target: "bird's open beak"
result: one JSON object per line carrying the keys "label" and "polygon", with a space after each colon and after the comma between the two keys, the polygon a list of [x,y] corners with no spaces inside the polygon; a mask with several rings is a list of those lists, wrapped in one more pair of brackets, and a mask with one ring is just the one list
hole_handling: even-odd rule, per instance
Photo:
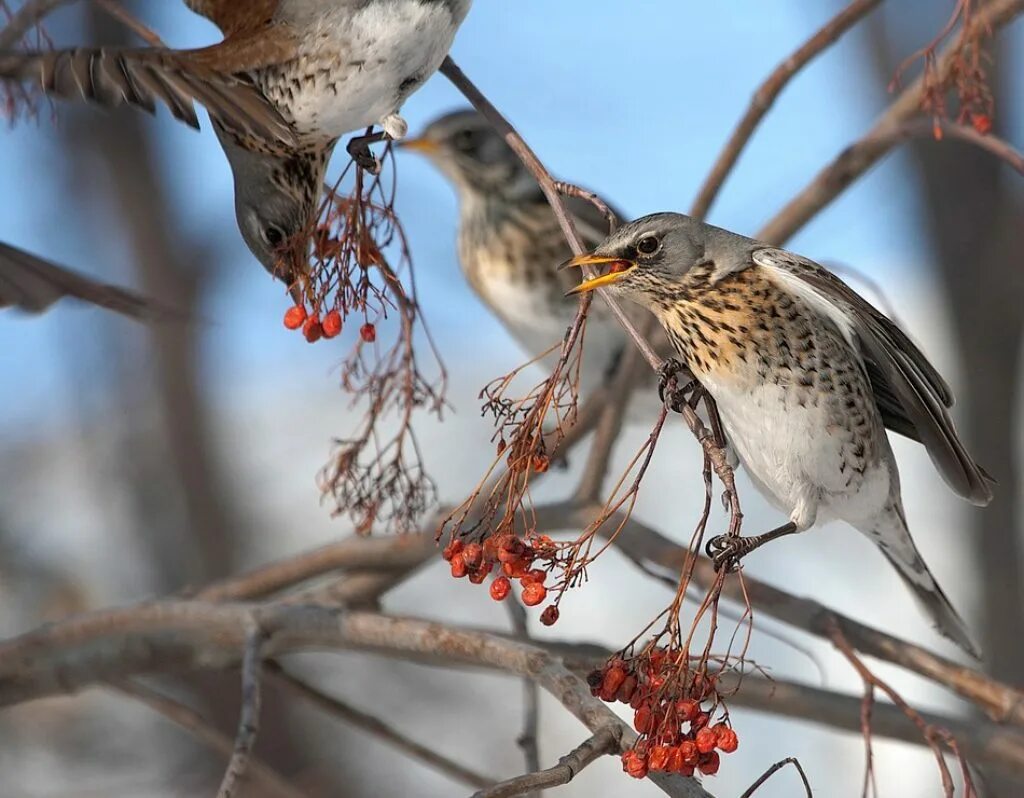
{"label": "bird's open beak", "polygon": [[436,142],[427,138],[414,138],[404,140],[397,142],[397,146],[401,149],[414,151],[427,155],[435,154],[440,148]]}
{"label": "bird's open beak", "polygon": [[588,265],[599,266],[608,266],[608,271],[596,277],[586,279],[577,286],[566,293],[567,296],[588,292],[601,287],[615,283],[636,268],[636,264],[629,260],[592,254],[585,254],[573,258],[561,265],[560,269],[576,267],[581,268]]}

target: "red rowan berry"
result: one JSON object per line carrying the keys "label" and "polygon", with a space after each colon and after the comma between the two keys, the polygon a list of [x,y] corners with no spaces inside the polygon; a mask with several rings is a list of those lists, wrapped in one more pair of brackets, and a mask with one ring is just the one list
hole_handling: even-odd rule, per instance
{"label": "red rowan berry", "polygon": [[468,570],[464,561],[461,557],[456,557],[452,559],[450,564],[452,577],[461,578],[467,576]]}
{"label": "red rowan berry", "polygon": [[648,771],[648,767],[646,759],[635,751],[628,751],[622,755],[623,770],[632,777],[640,779],[646,777]]}
{"label": "red rowan berry", "polygon": [[984,135],[988,134],[991,130],[992,126],[991,118],[985,114],[971,114],[971,123],[974,128],[979,134]]}
{"label": "red rowan berry", "polygon": [[697,746],[692,740],[685,740],[680,743],[679,748],[684,763],[692,768],[698,763],[700,756]]}
{"label": "red rowan berry", "polygon": [[534,583],[542,585],[546,579],[547,575],[547,572],[541,569],[531,569],[521,577],[521,581],[525,587],[526,584]]}
{"label": "red rowan berry", "polygon": [[650,770],[657,771],[664,771],[668,769],[670,750],[667,746],[661,745],[655,745],[650,750],[648,757],[648,766]]}
{"label": "red rowan berry", "polygon": [[453,539],[445,547],[442,552],[443,559],[450,562],[455,556],[460,554],[464,547],[464,545],[462,541],[458,539]]}
{"label": "red rowan berry", "polygon": [[710,717],[707,712],[700,712],[696,718],[691,721],[691,729],[695,732],[703,728],[708,724]]}
{"label": "red rowan berry", "polygon": [[705,755],[698,764],[698,768],[703,775],[713,775],[718,772],[720,765],[720,759],[719,755],[715,750]]}
{"label": "red rowan berry", "polygon": [[617,665],[613,665],[605,670],[604,674],[603,685],[604,691],[614,695],[625,680],[626,674],[623,668]]}
{"label": "red rowan berry", "polygon": [[711,729],[716,732],[717,746],[722,752],[731,753],[736,751],[738,747],[738,735],[734,730],[721,723]]}
{"label": "red rowan berry", "polygon": [[360,336],[362,340],[367,343],[373,343],[376,339],[376,332],[375,325],[371,323],[365,323],[360,328]]}
{"label": "red rowan berry", "polygon": [[307,316],[305,308],[301,305],[295,305],[287,310],[284,316],[284,326],[290,330],[295,330],[302,326]]}
{"label": "red rowan berry", "polygon": [[616,693],[616,699],[621,702],[625,703],[629,703],[635,694],[638,682],[635,674],[629,673]]}
{"label": "red rowan berry", "polygon": [[676,702],[675,707],[680,722],[689,722],[696,718],[700,712],[699,703],[692,699],[681,699]]}
{"label": "red rowan berry", "polygon": [[329,339],[337,336],[342,331],[342,321],[340,312],[335,309],[328,312],[322,323],[322,329],[324,337]]}
{"label": "red rowan berry", "polygon": [[317,314],[311,314],[306,320],[303,326],[303,333],[306,339],[310,343],[315,342],[321,338],[322,334],[322,327],[319,318]]}
{"label": "red rowan berry", "polygon": [[634,715],[634,727],[638,733],[643,734],[650,732],[653,728],[653,715],[648,705],[639,706]]}
{"label": "red rowan berry", "polygon": [[531,459],[531,465],[534,471],[538,473],[545,473],[550,468],[550,459],[547,455],[541,454],[534,454]]}
{"label": "red rowan berry", "polygon": [[558,607],[554,605],[549,605],[542,613],[540,617],[540,622],[546,626],[551,626],[556,623],[560,615]]}
{"label": "red rowan berry", "polygon": [[493,599],[497,601],[502,601],[508,596],[511,590],[511,585],[509,579],[503,576],[499,576],[491,583],[490,590],[490,594]]}
{"label": "red rowan berry", "polygon": [[503,563],[513,562],[519,558],[523,547],[521,542],[512,535],[508,535],[501,538],[497,545],[497,559]]}
{"label": "red rowan berry", "polygon": [[482,547],[479,543],[473,542],[466,545],[463,549],[461,555],[468,568],[476,568],[483,562],[483,551]]}
{"label": "red rowan berry", "polygon": [[679,770],[684,765],[682,756],[678,746],[673,746],[667,750],[669,754],[666,765],[665,770],[672,772]]}
{"label": "red rowan berry", "polygon": [[543,602],[547,595],[547,591],[542,585],[535,583],[530,583],[523,588],[521,596],[523,603],[527,606],[535,606]]}
{"label": "red rowan berry", "polygon": [[705,727],[700,729],[696,734],[695,741],[697,749],[703,754],[711,752],[717,744],[717,735],[709,728]]}

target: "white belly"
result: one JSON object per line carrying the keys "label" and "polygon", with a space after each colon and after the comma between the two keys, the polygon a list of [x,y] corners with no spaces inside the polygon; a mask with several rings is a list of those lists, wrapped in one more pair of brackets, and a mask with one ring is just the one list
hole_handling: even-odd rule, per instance
{"label": "white belly", "polygon": [[[304,81],[293,89],[289,102],[293,122],[299,130],[332,138],[379,123],[386,117],[398,111],[404,99],[436,71],[450,48],[457,28],[447,10],[438,4],[422,4],[414,0],[382,0],[354,12],[348,4],[334,11],[318,12],[313,34],[306,39],[309,44],[300,55],[300,66],[308,64],[308,72],[316,79]],[[338,53],[334,69],[318,71],[327,53]]]}
{"label": "white belly", "polygon": [[766,383],[738,393],[731,385],[708,374],[701,379],[717,402],[727,436],[750,478],[773,504],[788,515],[801,528],[807,528],[816,522],[837,519],[853,522],[872,517],[884,506],[889,494],[890,477],[886,456],[860,474],[850,466],[850,450],[854,443],[845,427],[831,423],[825,405],[800,407],[782,386]]}

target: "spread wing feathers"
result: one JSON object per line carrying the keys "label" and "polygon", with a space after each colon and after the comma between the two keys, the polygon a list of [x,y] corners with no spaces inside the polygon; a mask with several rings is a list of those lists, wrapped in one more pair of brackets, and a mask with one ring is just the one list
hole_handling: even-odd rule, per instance
{"label": "spread wing feathers", "polygon": [[0,52],[0,78],[34,83],[48,94],[64,98],[85,99],[109,108],[127,104],[153,113],[158,102],[165,104],[174,117],[195,128],[200,127],[193,102],[204,104],[212,118],[228,129],[271,141],[294,142],[293,131],[274,107],[252,83],[236,75],[223,73],[186,59],[187,54],[157,49],[124,49],[79,48],[44,52]]}
{"label": "spread wing feathers", "polygon": [[155,320],[179,315],[155,302],[131,291],[97,281],[44,260],[14,247],[0,243],[0,308],[13,307],[32,313],[41,313],[63,297],[73,297],[138,320]]}
{"label": "spread wing feathers", "polygon": [[780,249],[766,248],[753,251],[751,257],[754,263],[770,270],[783,284],[833,321],[851,344],[861,353],[883,420],[887,427],[923,443],[937,468],[949,485],[960,495],[975,504],[984,505],[991,501],[993,480],[970,456],[959,437],[947,410],[954,402],[950,388],[922,353],[898,327],[837,277],[814,262]]}

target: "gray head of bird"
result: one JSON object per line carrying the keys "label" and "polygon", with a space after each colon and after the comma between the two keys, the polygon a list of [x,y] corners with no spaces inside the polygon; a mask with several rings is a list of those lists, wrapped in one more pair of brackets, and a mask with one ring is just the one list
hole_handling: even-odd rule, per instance
{"label": "gray head of bird", "polygon": [[286,157],[240,147],[227,137],[222,136],[221,141],[231,167],[234,179],[236,220],[243,239],[252,253],[270,274],[291,286],[308,274],[308,244],[316,219],[328,153],[298,153]]}
{"label": "gray head of bird", "polygon": [[452,182],[463,196],[480,194],[512,196],[524,191],[538,191],[537,185],[518,157],[482,114],[474,110],[467,109],[449,113],[436,119],[427,126],[419,137],[400,142],[400,148],[423,154]]}
{"label": "gray head of bird", "polygon": [[709,247],[717,243],[717,233],[728,234],[679,213],[658,213],[643,217],[624,225],[591,252],[575,257],[563,264],[561,268],[596,266],[600,273],[594,277],[585,279],[567,294],[579,294],[605,286],[644,305],[670,300],[684,287],[687,274],[694,266],[711,262]]}

